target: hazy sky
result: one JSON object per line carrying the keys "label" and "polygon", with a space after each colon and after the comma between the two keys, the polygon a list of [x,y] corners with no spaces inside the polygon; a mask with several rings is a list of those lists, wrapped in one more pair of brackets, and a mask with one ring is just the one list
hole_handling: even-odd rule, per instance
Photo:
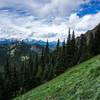
{"label": "hazy sky", "polygon": [[68,29],[70,26],[72,31],[74,28],[76,35],[80,35],[80,34],[85,32],[93,28],[99,23],[100,23],[100,0],[0,0],[0,38],[6,38],[25,39],[30,39],[45,40],[49,39],[49,41],[54,41],[58,39],[59,38],[62,40],[67,37]]}

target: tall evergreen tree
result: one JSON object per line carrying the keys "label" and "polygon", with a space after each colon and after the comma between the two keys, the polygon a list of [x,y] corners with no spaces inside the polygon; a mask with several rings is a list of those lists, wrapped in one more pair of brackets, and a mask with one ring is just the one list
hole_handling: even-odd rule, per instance
{"label": "tall evergreen tree", "polygon": [[45,59],[44,52],[45,54],[44,49],[45,48],[42,48],[42,52],[41,55],[39,63],[40,62],[39,68],[40,66],[42,71],[41,70],[41,75],[42,77],[45,69]]}
{"label": "tall evergreen tree", "polygon": [[35,77],[38,71],[39,61],[39,59],[38,54],[35,55],[34,64],[34,70],[33,74]]}
{"label": "tall evergreen tree", "polygon": [[45,50],[45,54],[48,55],[49,53],[49,46],[48,39],[46,45]]}
{"label": "tall evergreen tree", "polygon": [[62,45],[62,49],[64,53],[66,48],[65,38]]}
{"label": "tall evergreen tree", "polygon": [[71,36],[70,27],[68,31],[67,43],[68,44],[69,44],[71,40]]}
{"label": "tall evergreen tree", "polygon": [[4,95],[5,97],[4,88],[5,90],[4,86],[5,88],[4,84],[5,80],[4,82],[3,74],[1,72],[0,74],[0,100],[4,100]]}
{"label": "tall evergreen tree", "polygon": [[61,63],[60,62],[61,69],[61,73],[64,72],[66,64],[66,49],[65,38],[64,41],[63,41],[61,50],[60,55],[60,61]]}
{"label": "tall evergreen tree", "polygon": [[93,56],[94,54],[93,50],[94,40],[93,34],[92,31],[89,35],[89,39],[88,46],[88,56],[89,58]]}
{"label": "tall evergreen tree", "polygon": [[29,84],[30,76],[29,69],[27,65],[27,60],[25,59],[24,63],[23,61],[24,65],[23,63],[24,67],[23,65],[24,69],[23,74],[24,83],[23,88],[24,88],[24,92],[29,89],[29,85],[27,84]]}
{"label": "tall evergreen tree", "polygon": [[87,59],[88,52],[86,51],[88,50],[87,47],[87,42],[86,38],[84,34],[83,33],[80,37],[80,42],[79,40],[80,44],[78,54],[78,63],[79,63]]}
{"label": "tall evergreen tree", "polygon": [[31,54],[29,58],[29,64],[28,62],[29,68],[30,79],[32,79],[34,74],[33,75],[34,71],[33,73],[34,69],[35,69],[33,63],[34,65],[33,60],[33,58]]}
{"label": "tall evergreen tree", "polygon": [[71,61],[72,57],[71,52],[71,46],[72,48],[71,43],[71,38],[70,27],[69,29],[67,41],[66,48],[66,67],[70,67],[71,65]]}
{"label": "tall evergreen tree", "polygon": [[18,75],[16,66],[14,66],[16,65],[12,66],[12,70],[11,74],[12,72],[11,80],[11,84],[13,97],[15,97],[18,92],[19,88],[20,88],[19,83]]}
{"label": "tall evergreen tree", "polygon": [[5,90],[5,100],[7,100],[11,99],[12,95],[11,87],[12,89],[11,84],[11,74],[10,63],[8,57],[7,58],[6,63],[4,67],[4,78],[5,82],[4,83],[5,87],[4,92]]}
{"label": "tall evergreen tree", "polygon": [[58,54],[60,46],[60,41],[59,38],[57,43],[56,50]]}
{"label": "tall evergreen tree", "polygon": [[9,60],[7,56],[5,67],[4,65],[4,69],[5,77],[7,79],[10,79],[11,75],[10,73],[10,69]]}
{"label": "tall evergreen tree", "polygon": [[45,64],[48,64],[49,62],[49,44],[47,39],[47,43],[46,43],[44,55],[45,59]]}
{"label": "tall evergreen tree", "polygon": [[77,47],[76,43],[75,34],[74,30],[73,30],[71,42],[71,53],[72,57],[71,66],[75,65],[77,62]]}
{"label": "tall evergreen tree", "polygon": [[45,59],[44,52],[45,54],[44,49],[43,47],[42,50],[42,51],[40,59],[40,64],[43,69],[45,65]]}

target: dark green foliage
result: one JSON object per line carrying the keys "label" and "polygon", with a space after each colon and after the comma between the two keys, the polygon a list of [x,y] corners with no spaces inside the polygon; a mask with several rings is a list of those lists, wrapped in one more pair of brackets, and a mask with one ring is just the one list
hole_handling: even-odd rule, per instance
{"label": "dark green foliage", "polygon": [[86,41],[87,43],[85,35],[82,34],[80,37],[80,43],[78,51],[78,57],[79,55],[78,59],[78,63],[79,63],[87,59],[88,57],[87,58],[88,53],[88,49],[87,45]]}
{"label": "dark green foliage", "polygon": [[88,47],[88,56],[91,57],[94,55],[93,50],[94,46],[93,48],[94,42],[94,37],[92,31],[89,36],[89,40]]}
{"label": "dark green foliage", "polygon": [[71,66],[72,54],[71,54],[72,52],[71,48],[72,50],[71,37],[70,30],[69,28],[68,38],[67,38],[66,51],[66,68],[70,67]]}
{"label": "dark green foliage", "polygon": [[44,54],[45,63],[48,64],[49,62],[49,46],[48,39],[45,47]]}
{"label": "dark green foliage", "polygon": [[58,38],[57,46],[56,47],[56,51],[59,52],[60,40]]}
{"label": "dark green foliage", "polygon": [[4,83],[4,78],[1,72],[0,75],[0,100],[4,99],[4,86],[5,88]]}
{"label": "dark green foliage", "polygon": [[76,62],[77,57],[76,53],[77,55],[77,48],[75,36],[74,30],[71,37],[71,35],[70,32],[67,40],[66,51],[66,57],[67,61],[66,59],[67,63],[66,66],[67,64],[67,68],[68,67],[75,65],[77,61]]}
{"label": "dark green foliage", "polygon": [[18,74],[16,66],[13,66],[12,69],[11,75],[12,73],[11,78],[11,88],[13,89],[11,89],[13,96],[14,97],[15,97],[19,89],[19,85]]}
{"label": "dark green foliage", "polygon": [[29,75],[30,79],[32,79],[33,75],[33,70],[35,69],[34,66],[33,60],[31,56],[30,54],[29,60],[29,64],[28,62],[29,68],[30,77]]}
{"label": "dark green foliage", "polygon": [[76,43],[75,36],[75,32],[73,31],[71,42],[71,48],[72,54],[71,52],[72,58],[71,66],[75,65],[76,63],[77,65],[77,55],[78,57],[77,53],[78,47]]}
{"label": "dark green foliage", "polygon": [[9,59],[7,57],[6,63],[4,67],[4,94],[7,95],[3,98],[6,100],[8,99],[8,100],[13,96],[12,93],[11,88],[12,90],[11,83],[11,68],[9,63]]}
{"label": "dark green foliage", "polygon": [[[96,34],[94,34],[93,47],[93,51],[94,55],[96,55],[100,53],[100,28],[98,27],[97,26]],[[100,24],[99,23],[99,25],[100,25]]]}

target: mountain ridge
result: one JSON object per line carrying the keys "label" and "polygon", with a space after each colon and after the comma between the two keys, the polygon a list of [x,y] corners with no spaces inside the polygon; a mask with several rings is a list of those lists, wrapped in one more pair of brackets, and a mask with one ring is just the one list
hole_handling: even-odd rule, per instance
{"label": "mountain ridge", "polygon": [[[46,42],[41,40],[36,40],[34,39],[30,40],[26,39],[22,40],[10,39],[6,39],[2,38],[4,39],[0,39],[0,45],[8,45],[15,44],[19,42],[19,43],[23,42],[30,45],[36,45],[45,46],[46,44]],[[49,42],[49,47],[56,47],[57,41],[51,41],[53,42]],[[59,44],[62,45],[62,42]]]}

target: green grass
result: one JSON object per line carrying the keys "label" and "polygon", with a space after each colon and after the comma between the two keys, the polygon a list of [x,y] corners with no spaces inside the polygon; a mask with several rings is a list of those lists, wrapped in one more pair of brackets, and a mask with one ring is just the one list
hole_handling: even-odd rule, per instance
{"label": "green grass", "polygon": [[63,74],[49,82],[34,89],[28,92],[27,93],[16,98],[13,100],[100,100],[100,56],[97,56],[83,63],[72,68],[68,70]]}

